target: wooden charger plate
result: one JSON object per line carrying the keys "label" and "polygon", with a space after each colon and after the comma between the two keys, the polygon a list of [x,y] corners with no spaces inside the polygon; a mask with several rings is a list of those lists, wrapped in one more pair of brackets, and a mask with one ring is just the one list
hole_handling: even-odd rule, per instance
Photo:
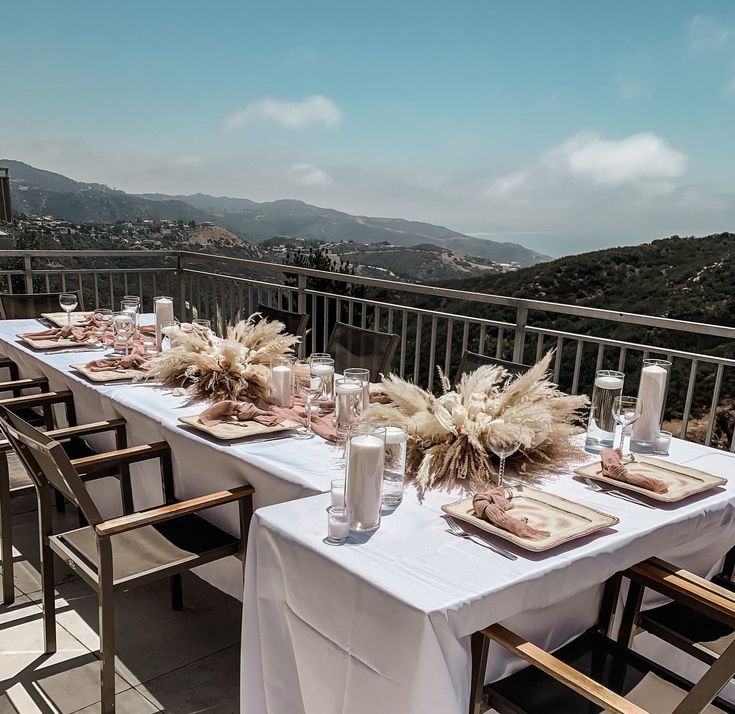
{"label": "wooden charger plate", "polygon": [[527,518],[529,526],[551,532],[548,537],[535,540],[527,538],[522,538],[477,517],[472,506],[472,497],[443,505],[442,510],[449,515],[470,524],[483,531],[497,536],[528,550],[536,552],[545,551],[572,540],[582,537],[618,523],[620,519],[616,517],[559,496],[528,487],[514,486],[509,488],[513,507],[510,514],[516,518]]}
{"label": "wooden charger plate", "polygon": [[81,342],[66,338],[53,340],[54,339],[35,339],[18,334],[19,339],[32,348],[39,350],[49,350],[65,348],[78,348],[82,351],[97,344],[97,339],[91,338],[87,341]]}
{"label": "wooden charger plate", "polygon": [[[55,325],[59,327],[67,326],[67,313],[63,312],[56,312],[52,313],[42,313],[41,316]],[[71,312],[71,322],[72,326],[78,326],[87,324],[90,317],[94,312]]]}
{"label": "wooden charger plate", "polygon": [[129,380],[144,376],[147,373],[143,370],[135,369],[124,369],[100,371],[95,371],[91,370],[84,364],[74,364],[70,367],[79,372],[91,381],[99,383],[104,383],[116,381]]}
{"label": "wooden charger plate", "polygon": [[212,426],[206,426],[200,422],[198,416],[190,416],[186,417],[179,417],[179,421],[217,439],[229,441],[256,435],[269,435],[293,429],[299,426],[298,422],[287,420],[273,427],[266,426],[254,421],[238,421],[234,418],[230,421],[225,422]]}
{"label": "wooden charger plate", "polygon": [[669,490],[665,493],[657,493],[651,490],[603,476],[601,462],[596,462],[575,470],[578,475],[608,484],[618,488],[638,493],[655,500],[671,503],[676,502],[726,483],[727,479],[703,471],[672,463],[662,459],[636,454],[635,463],[628,465],[642,474],[659,479],[667,484]]}

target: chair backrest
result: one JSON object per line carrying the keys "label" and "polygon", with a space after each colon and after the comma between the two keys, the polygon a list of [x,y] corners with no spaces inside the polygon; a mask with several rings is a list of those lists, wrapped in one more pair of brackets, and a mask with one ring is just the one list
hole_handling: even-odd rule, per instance
{"label": "chair backrest", "polygon": [[18,456],[35,486],[41,488],[50,484],[65,495],[82,513],[92,526],[102,522],[102,518],[83,482],[60,443],[52,439],[0,404],[0,429]]}
{"label": "chair backrest", "polygon": [[[43,313],[60,312],[59,297],[61,293],[35,293],[27,294],[19,293],[15,294],[3,293],[0,297],[0,319],[24,319],[37,318]],[[78,291],[67,291],[77,295],[80,309],[83,309],[83,304]]]}
{"label": "chair backrest", "polygon": [[291,312],[259,303],[257,311],[262,317],[270,321],[278,321],[284,324],[287,333],[303,338],[305,336],[309,319],[309,314],[303,313]]}
{"label": "chair backrest", "polygon": [[331,355],[335,362],[335,369],[338,373],[347,368],[364,368],[370,370],[370,381],[377,381],[380,374],[388,372],[398,344],[398,335],[383,333],[351,326],[341,322],[337,322],[331,334],[325,351]]}
{"label": "chair backrest", "polygon": [[499,359],[465,350],[462,356],[458,370],[455,377],[455,384],[459,383],[463,375],[471,372],[484,365],[496,365],[504,368],[513,376],[526,372],[531,368],[527,365]]}

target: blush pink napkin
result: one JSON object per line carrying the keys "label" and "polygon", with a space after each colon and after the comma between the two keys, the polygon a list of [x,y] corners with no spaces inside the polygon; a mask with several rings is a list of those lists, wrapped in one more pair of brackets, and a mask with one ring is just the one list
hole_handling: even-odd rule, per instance
{"label": "blush pink napkin", "polygon": [[502,488],[497,488],[475,494],[473,498],[473,508],[476,515],[494,525],[519,537],[535,540],[548,537],[550,532],[536,529],[528,525],[525,521],[518,519],[506,512],[513,508],[511,503],[504,495]]}
{"label": "blush pink napkin", "polygon": [[274,426],[283,420],[280,416],[272,412],[261,409],[251,402],[240,402],[232,400],[223,400],[212,405],[199,415],[199,421],[206,426],[214,426],[228,420],[228,417],[235,416],[238,421],[255,421],[265,426]]}
{"label": "blush pink napkin", "polygon": [[81,342],[94,338],[96,334],[93,328],[78,326],[73,327],[65,326],[34,332],[21,333],[17,336],[37,340],[51,340],[70,339]]}
{"label": "blush pink napkin", "polygon": [[139,345],[134,344],[129,354],[120,356],[114,356],[95,360],[88,362],[85,366],[91,371],[96,372],[132,369],[145,370],[148,361],[152,355],[145,354],[144,349]]}
{"label": "blush pink napkin", "polygon": [[622,453],[620,449],[612,449],[608,448],[601,451],[602,470],[602,474],[609,478],[636,486],[659,493],[666,493],[668,489],[667,485],[661,480],[631,471],[630,468],[622,463]]}

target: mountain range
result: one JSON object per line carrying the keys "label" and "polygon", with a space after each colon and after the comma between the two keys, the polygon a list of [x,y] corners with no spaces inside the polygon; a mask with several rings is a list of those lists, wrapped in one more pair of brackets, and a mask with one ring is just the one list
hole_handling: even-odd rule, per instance
{"label": "mountain range", "polygon": [[111,223],[120,220],[147,219],[160,220],[165,219],[215,223],[231,231],[244,240],[257,244],[276,236],[282,236],[331,241],[347,240],[367,244],[386,242],[392,245],[410,247],[419,244],[432,244],[465,255],[491,260],[498,263],[516,263],[522,267],[530,266],[549,258],[518,244],[487,240],[469,236],[440,226],[397,218],[384,218],[353,215],[332,209],[314,206],[298,200],[285,199],[260,203],[243,198],[217,197],[199,193],[191,195],[131,194],[97,183],[78,182],[62,175],[36,168],[22,162],[2,159],[0,165],[9,168],[14,207],[16,211],[33,214],[49,214],[69,221]]}

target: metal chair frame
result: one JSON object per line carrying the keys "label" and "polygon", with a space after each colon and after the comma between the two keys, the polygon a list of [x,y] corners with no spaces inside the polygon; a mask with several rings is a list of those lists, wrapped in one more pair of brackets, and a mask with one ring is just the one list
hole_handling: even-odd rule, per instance
{"label": "metal chair frame", "polygon": [[289,333],[302,338],[306,335],[309,318],[309,314],[288,311],[280,308],[276,308],[260,303],[257,308],[257,312],[264,318],[270,321],[278,321],[283,323]]}
{"label": "metal chair frame", "polygon": [[[39,317],[41,313],[61,311],[58,301],[61,293],[0,293],[0,319],[29,319]],[[19,311],[14,309],[13,302],[17,305],[23,302],[34,306],[31,315],[29,311],[19,310],[24,314],[15,314]],[[66,291],[77,295],[79,309],[84,311],[83,296],[76,290]]]}
{"label": "metal chair frame", "polygon": [[[370,379],[375,382],[381,374],[386,374],[389,370],[400,339],[397,335],[390,333],[384,333],[357,327],[337,321],[332,331],[326,347],[325,352],[333,355],[337,354],[337,347],[341,343],[340,336],[364,337],[368,339],[382,339],[385,343],[385,348],[377,368],[371,371]],[[349,367],[360,367],[360,364],[339,364],[339,360],[335,357],[335,371],[340,372]]]}
{"label": "metal chair frame", "polygon": [[463,353],[455,376],[454,383],[458,384],[464,374],[471,372],[484,365],[496,365],[505,369],[513,376],[526,372],[530,367],[524,364],[500,359],[486,355],[465,350]]}

